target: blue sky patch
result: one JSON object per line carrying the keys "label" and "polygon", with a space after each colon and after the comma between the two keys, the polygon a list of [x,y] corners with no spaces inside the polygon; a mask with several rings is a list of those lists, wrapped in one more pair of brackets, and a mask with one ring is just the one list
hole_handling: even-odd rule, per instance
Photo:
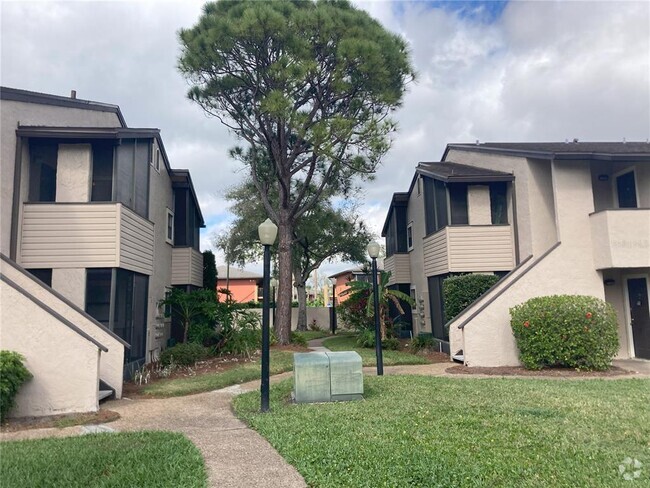
{"label": "blue sky patch", "polygon": [[403,13],[407,4],[410,3],[424,4],[431,9],[439,8],[456,14],[461,19],[476,22],[487,23],[491,23],[497,20],[501,15],[507,5],[509,0],[479,1],[451,0],[417,0],[413,1],[396,1],[394,5],[394,11],[398,16]]}

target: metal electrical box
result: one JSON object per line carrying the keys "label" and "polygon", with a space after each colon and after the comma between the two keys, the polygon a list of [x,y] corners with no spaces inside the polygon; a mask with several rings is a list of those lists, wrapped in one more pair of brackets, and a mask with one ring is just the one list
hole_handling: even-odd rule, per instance
{"label": "metal electrical box", "polygon": [[355,351],[335,352],[294,353],[294,400],[299,403],[358,400],[363,398],[363,378],[361,357]]}

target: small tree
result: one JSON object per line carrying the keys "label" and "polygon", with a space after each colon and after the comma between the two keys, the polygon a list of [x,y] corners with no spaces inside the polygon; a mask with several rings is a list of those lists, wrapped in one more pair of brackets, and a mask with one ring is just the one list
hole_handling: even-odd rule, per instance
{"label": "small tree", "polygon": [[[382,271],[379,278],[378,283],[379,313],[380,332],[382,341],[387,338],[387,325],[392,326],[392,321],[388,316],[389,303],[392,303],[402,315],[405,313],[401,303],[404,302],[411,306],[415,306],[415,301],[408,295],[397,290],[389,289],[388,284],[391,273]],[[343,292],[342,295],[352,294],[353,298],[357,294],[366,299],[366,315],[371,317],[374,316],[373,284],[363,281],[352,281],[348,283],[348,289]]]}
{"label": "small tree", "polygon": [[217,276],[216,261],[215,256],[211,250],[207,250],[203,252],[203,287],[204,289],[213,291],[215,295],[215,301],[216,299],[216,291],[218,275]]}
{"label": "small tree", "polygon": [[215,290],[197,290],[188,292],[174,287],[165,298],[158,303],[163,306],[169,306],[171,309],[171,315],[176,317],[181,321],[183,328],[183,342],[187,342],[188,332],[191,323],[195,320],[206,317],[210,320],[214,320],[217,307],[214,297],[215,295]]}

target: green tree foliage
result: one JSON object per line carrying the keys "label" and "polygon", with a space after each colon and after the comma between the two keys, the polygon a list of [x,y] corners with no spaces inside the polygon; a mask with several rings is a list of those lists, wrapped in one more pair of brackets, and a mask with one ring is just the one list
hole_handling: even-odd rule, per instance
{"label": "green tree foliage", "polygon": [[[388,314],[390,302],[394,305],[401,314],[405,313],[401,303],[406,302],[409,306],[414,306],[415,302],[410,296],[397,290],[389,289],[388,284],[391,273],[381,271],[378,284],[379,312],[381,339],[383,341],[388,338],[387,330],[392,327],[392,322]],[[346,295],[351,295],[350,299],[353,299],[357,304],[362,303],[365,299],[365,312],[368,317],[374,317],[374,308],[373,287],[372,283],[361,281],[350,281],[348,284],[348,289],[341,294]]]}
{"label": "green tree foliage", "polygon": [[[354,188],[354,178],[369,178],[390,145],[390,136],[396,127],[388,116],[400,105],[407,83],[414,77],[405,42],[398,36],[389,32],[367,14],[345,1],[241,0],[207,3],[195,27],[180,30],[181,54],[178,67],[191,84],[189,98],[201,106],[207,114],[215,116],[248,145],[247,150],[237,149],[232,153],[247,166],[267,215],[278,225],[279,293],[278,311],[279,341],[283,344],[289,343],[292,261],[291,253],[296,223],[320,200],[324,191],[347,194]],[[278,198],[275,206],[269,196],[277,192]]]}
{"label": "green tree foliage", "polygon": [[187,342],[188,336],[188,331],[192,322],[196,320],[209,320],[214,321],[217,305],[214,298],[215,294],[214,290],[197,290],[189,292],[176,288],[174,288],[167,294],[166,298],[160,301],[159,305],[171,307],[171,315],[176,317],[181,321],[183,328],[183,342]]}
{"label": "green tree foliage", "polygon": [[19,353],[3,350],[0,353],[0,421],[4,421],[5,417],[14,405],[15,397],[19,389],[23,383],[32,378],[32,374],[27,369],[23,363],[24,358]]}
{"label": "green tree foliage", "polygon": [[[365,259],[366,247],[372,236],[356,211],[356,204],[350,200],[336,208],[329,199],[322,198],[310,210],[305,213],[296,226],[294,232],[292,262],[294,285],[297,289],[299,314],[297,326],[299,330],[307,330],[306,307],[306,283],[311,273],[320,267],[323,262],[337,258],[344,261],[361,262]],[[259,260],[263,254],[256,228],[266,217],[265,209],[256,196],[256,190],[251,181],[234,188],[226,194],[226,199],[234,204],[229,208],[236,218],[229,230],[217,238],[215,244],[225,252],[228,261],[244,266],[247,262]]]}
{"label": "green tree foliage", "polygon": [[215,301],[216,299],[217,275],[216,260],[214,255],[211,250],[207,250],[203,252],[203,288],[207,290],[212,290],[215,294]]}
{"label": "green tree foliage", "polygon": [[511,325],[520,353],[520,359],[527,369],[540,369],[546,367],[567,367],[588,370],[603,370],[608,368],[619,347],[616,313],[610,304],[600,299],[588,296],[558,295],[533,298],[510,309]]}
{"label": "green tree foliage", "polygon": [[451,321],[473,302],[486,292],[490,288],[499,281],[499,277],[492,274],[466,274],[464,275],[451,276],[443,281],[443,290],[445,319],[447,323]]}

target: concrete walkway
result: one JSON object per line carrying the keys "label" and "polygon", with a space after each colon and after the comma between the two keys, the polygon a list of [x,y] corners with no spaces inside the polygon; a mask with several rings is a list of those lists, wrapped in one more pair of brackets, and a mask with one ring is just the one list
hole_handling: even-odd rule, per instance
{"label": "concrete walkway", "polygon": [[[279,455],[266,440],[235,417],[231,409],[232,398],[239,394],[259,388],[259,380],[210,392],[187,396],[162,399],[115,400],[104,403],[104,408],[120,413],[121,419],[96,427],[77,426],[60,429],[37,429],[0,434],[0,440],[76,436],[92,431],[119,431],[160,430],[180,432],[188,436],[202,452],[209,475],[209,487],[244,487],[281,488],[306,487],[305,481],[298,472]],[[404,374],[451,377],[458,379],[484,377],[484,375],[451,375],[445,370],[454,364],[449,362],[411,366],[386,366],[383,371],[387,375]],[[650,378],[650,361],[614,361],[615,365],[634,371],[634,375],[611,377],[605,379]],[[308,343],[313,350],[327,350],[322,345],[322,338]],[[292,377],[292,371],[271,377],[273,383]],[[363,374],[376,375],[375,367],[366,367]]]}

